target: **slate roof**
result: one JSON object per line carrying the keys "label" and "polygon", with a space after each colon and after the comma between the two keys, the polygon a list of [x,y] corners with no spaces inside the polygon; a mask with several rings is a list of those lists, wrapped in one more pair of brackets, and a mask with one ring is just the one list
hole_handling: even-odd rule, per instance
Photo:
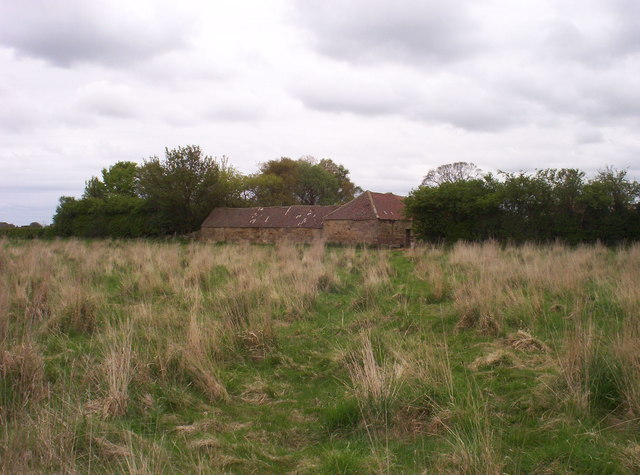
{"label": "slate roof", "polygon": [[405,219],[403,213],[404,208],[403,197],[389,193],[379,193],[366,191],[353,200],[340,207],[335,211],[326,216],[324,220],[368,220],[372,219],[393,220],[401,220]]}
{"label": "slate roof", "polygon": [[379,193],[367,191],[342,206],[325,206],[301,205],[266,207],[240,208],[215,208],[203,223],[202,227],[207,228],[322,228],[324,220],[369,220],[373,219],[390,220],[403,220],[403,197],[389,193]]}
{"label": "slate roof", "polygon": [[289,206],[242,208],[215,208],[201,226],[212,228],[263,228],[267,227],[274,228],[322,228],[323,221],[325,216],[339,208],[339,206],[315,206],[295,205]]}

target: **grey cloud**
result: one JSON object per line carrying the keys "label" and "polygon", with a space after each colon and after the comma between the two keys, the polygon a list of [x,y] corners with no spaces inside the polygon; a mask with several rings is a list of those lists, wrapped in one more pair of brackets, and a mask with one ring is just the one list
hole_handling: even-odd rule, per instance
{"label": "grey cloud", "polygon": [[352,60],[377,61],[423,61],[446,62],[470,55],[476,50],[479,44],[476,27],[470,16],[465,13],[468,2],[464,1],[453,3],[434,0],[407,0],[399,2],[390,2],[382,0],[352,0],[347,2],[339,0],[312,2],[297,0],[296,5],[298,17],[313,34],[319,51],[331,57]]}
{"label": "grey cloud", "polygon": [[[187,39],[187,21],[175,11],[169,11],[151,4],[138,10],[104,1],[67,0],[54,2],[33,0],[16,2],[1,2],[0,7],[0,43],[12,48],[22,55],[43,59],[57,66],[68,67],[80,62],[91,62],[109,64],[123,64],[153,56],[184,45]],[[135,4],[141,7],[145,3]]]}
{"label": "grey cloud", "polygon": [[488,103],[483,105],[464,105],[439,111],[437,113],[426,116],[433,122],[437,122],[446,123],[458,128],[473,132],[496,132],[505,130],[520,123],[514,116],[507,114],[504,108],[498,108]]}
{"label": "grey cloud", "polygon": [[5,131],[20,133],[29,131],[36,127],[39,121],[38,117],[40,112],[40,106],[31,103],[19,93],[11,93],[8,91],[0,89],[0,100],[2,104],[0,107],[0,128]]}
{"label": "grey cloud", "polygon": [[209,84],[228,80],[239,75],[238,68],[234,65],[217,61],[211,58],[205,58],[196,50],[174,50],[152,58],[140,65],[136,64],[134,70],[145,82],[146,86],[163,87],[174,90],[184,90],[186,85],[190,87],[195,87],[204,82]]}
{"label": "grey cloud", "polygon": [[126,86],[113,84],[106,81],[98,81],[86,85],[78,92],[78,101],[82,109],[90,113],[108,117],[121,118],[130,118],[137,115],[134,98],[131,92]]}
{"label": "grey cloud", "polygon": [[574,142],[578,145],[584,145],[595,144],[604,142],[604,135],[600,130],[592,128],[580,128],[574,132]]}
{"label": "grey cloud", "polygon": [[196,107],[197,112],[205,119],[215,121],[240,122],[251,122],[258,121],[266,117],[268,113],[268,101],[262,95],[250,90],[244,85],[240,84],[236,85],[228,84],[224,90],[209,93],[200,99],[200,103]]}
{"label": "grey cloud", "polygon": [[[295,3],[298,15],[315,39],[318,51],[335,60],[328,66],[338,77],[326,79],[329,73],[320,73],[321,78],[292,88],[293,94],[308,107],[324,111],[349,112],[363,116],[396,114],[417,120],[447,123],[468,130],[496,131],[519,125],[545,122],[566,114],[594,124],[611,120],[635,126],[640,116],[640,90],[636,85],[640,63],[640,29],[635,25],[640,14],[640,3],[635,0],[590,0],[583,10],[570,0],[542,8],[535,2],[524,2],[520,11],[510,2],[442,2],[409,0],[396,3],[374,0],[307,2],[300,0]],[[390,66],[415,71],[403,82],[385,74]],[[438,84],[442,74],[455,78],[452,84]],[[487,5],[490,13],[485,17],[479,15]],[[515,21],[505,30],[507,16]],[[484,41],[477,41],[477,35],[483,35]]]}
{"label": "grey cloud", "polygon": [[511,95],[506,94],[494,86],[483,85],[481,81],[474,81],[467,77],[445,76],[433,85],[427,93],[423,93],[423,99],[411,106],[411,112],[424,121],[448,124],[464,130],[478,132],[490,132],[501,131],[528,122],[530,118],[530,105]]}
{"label": "grey cloud", "polygon": [[346,112],[366,116],[388,115],[398,111],[398,104],[386,100],[378,96],[368,96],[360,94],[354,95],[344,94],[334,91],[328,95],[326,91],[308,88],[308,89],[297,91],[297,96],[303,103],[308,108],[320,111],[331,112]]}
{"label": "grey cloud", "polygon": [[640,31],[637,27],[637,20],[640,15],[640,3],[635,0],[610,0],[597,2],[591,6],[590,16],[584,19],[578,14],[573,17],[565,15],[548,22],[544,31],[539,53],[542,56],[548,55],[553,56],[560,60],[574,61],[593,68],[600,68],[631,57],[640,53]]}
{"label": "grey cloud", "polygon": [[636,0],[614,0],[607,4],[612,8],[613,16],[611,27],[611,42],[616,51],[622,54],[631,55],[638,55],[640,52],[640,31],[638,28],[638,18],[640,18],[640,3]]}
{"label": "grey cloud", "polygon": [[347,74],[339,76],[317,78],[303,82],[292,87],[293,94],[308,108],[321,111],[332,112],[346,112],[366,116],[386,115],[401,112],[407,100],[404,95],[396,91],[397,85],[391,82],[386,83],[367,79],[357,74],[353,75]]}
{"label": "grey cloud", "polygon": [[430,123],[440,123],[471,131],[492,131],[503,130],[528,120],[528,105],[523,101],[483,86],[470,79],[453,75],[443,75],[438,77],[416,76],[401,70],[392,72],[375,68],[354,70],[338,67],[304,81],[297,82],[290,87],[291,92],[309,109],[340,113],[346,112],[362,116],[385,116],[396,115],[415,121]]}
{"label": "grey cloud", "polygon": [[260,95],[247,90],[243,87],[227,84],[223,87],[211,88],[211,90],[200,89],[200,93],[196,95],[177,94],[172,99],[158,106],[155,113],[156,118],[166,124],[177,127],[192,127],[212,122],[223,123],[232,123],[255,122],[265,118],[269,113],[269,101]]}
{"label": "grey cloud", "polygon": [[513,71],[503,84],[507,93],[518,95],[552,114],[570,115],[591,123],[600,123],[604,121],[632,122],[637,121],[640,114],[640,92],[635,85],[639,67],[621,68],[612,68],[596,71],[589,68],[566,64],[564,65],[549,65],[549,72],[542,69],[542,65],[527,71]]}
{"label": "grey cloud", "polygon": [[601,59],[604,54],[604,46],[594,38],[586,34],[574,22],[564,20],[557,20],[548,25],[547,30],[542,41],[540,55],[543,56],[549,55],[561,60],[572,60],[587,63],[595,62],[596,58]]}
{"label": "grey cloud", "polygon": [[265,112],[260,106],[251,106],[247,104],[239,104],[235,105],[227,104],[222,105],[213,105],[202,113],[204,117],[215,121],[234,122],[250,122],[259,120],[265,117]]}

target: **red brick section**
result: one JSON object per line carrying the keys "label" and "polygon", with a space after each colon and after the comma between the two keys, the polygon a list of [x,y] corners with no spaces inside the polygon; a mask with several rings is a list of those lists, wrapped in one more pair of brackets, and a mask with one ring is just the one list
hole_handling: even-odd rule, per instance
{"label": "red brick section", "polygon": [[325,220],[352,220],[356,221],[376,219],[389,220],[401,220],[405,219],[403,215],[404,206],[403,201],[403,197],[389,193],[378,193],[367,191],[356,198],[325,217]]}
{"label": "red brick section", "polygon": [[203,224],[203,228],[322,228],[325,216],[339,208],[339,206],[311,206],[296,205],[292,206],[248,208],[215,208]]}

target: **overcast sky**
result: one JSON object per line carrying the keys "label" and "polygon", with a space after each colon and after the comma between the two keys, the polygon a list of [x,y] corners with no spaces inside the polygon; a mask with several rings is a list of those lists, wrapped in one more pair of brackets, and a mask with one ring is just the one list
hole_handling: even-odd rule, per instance
{"label": "overcast sky", "polygon": [[168,148],[191,144],[200,145],[207,155],[226,156],[243,173],[255,172],[258,163],[283,156],[331,158],[349,168],[353,181],[367,190],[407,194],[432,167],[457,161],[472,161],[485,170],[525,171],[550,167],[576,167],[591,173],[607,165],[628,169],[632,178],[640,178],[640,5],[637,0],[401,0],[228,0],[0,0],[0,220],[22,225],[34,221],[50,223],[60,195],[80,196],[86,180],[121,159],[139,162]]}

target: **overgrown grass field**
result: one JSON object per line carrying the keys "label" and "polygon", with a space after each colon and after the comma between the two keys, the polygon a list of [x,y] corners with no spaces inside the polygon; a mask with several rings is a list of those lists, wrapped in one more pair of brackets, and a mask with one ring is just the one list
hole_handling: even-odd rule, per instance
{"label": "overgrown grass field", "polygon": [[640,464],[640,245],[611,249],[599,246],[567,247],[561,245],[504,247],[493,242],[395,251],[284,245],[272,247],[113,241],[12,241],[0,240],[0,471],[5,472],[186,473],[512,473],[639,473]]}

